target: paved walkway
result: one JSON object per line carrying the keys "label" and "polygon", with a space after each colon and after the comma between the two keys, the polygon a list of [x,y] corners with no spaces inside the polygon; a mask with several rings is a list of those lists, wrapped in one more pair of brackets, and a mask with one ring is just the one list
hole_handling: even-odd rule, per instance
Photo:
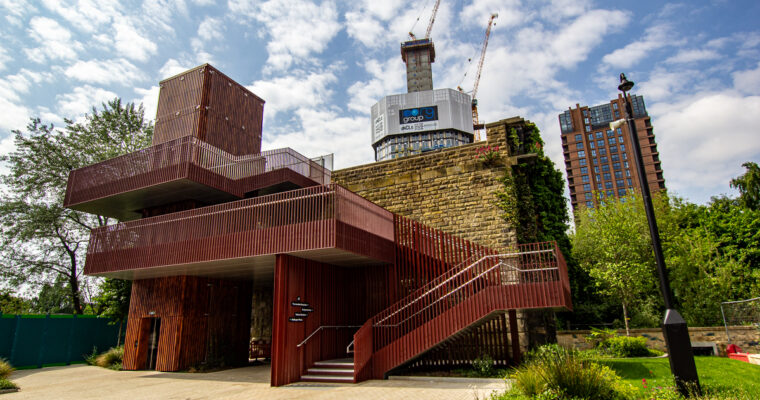
{"label": "paved walkway", "polygon": [[210,373],[166,373],[151,371],[114,371],[92,366],[73,365],[71,366],[15,371],[10,378],[21,387],[21,391],[2,395],[2,400],[29,399],[58,399],[62,400],[105,399],[126,399],[130,400],[147,399],[344,399],[370,399],[375,400],[394,399],[462,399],[469,400],[484,399],[495,390],[505,390],[505,383],[499,380],[441,381],[434,378],[422,380],[374,380],[355,384],[336,384],[298,383],[282,387],[274,388],[269,385],[270,369],[268,365],[255,366]]}

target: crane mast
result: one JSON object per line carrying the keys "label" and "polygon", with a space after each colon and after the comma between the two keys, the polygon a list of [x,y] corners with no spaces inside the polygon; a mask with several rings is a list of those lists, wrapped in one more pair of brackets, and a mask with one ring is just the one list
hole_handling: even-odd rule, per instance
{"label": "crane mast", "polygon": [[481,131],[484,126],[478,122],[477,100],[476,98],[485,57],[487,47],[494,19],[498,17],[498,13],[492,13],[489,19],[481,51],[480,59],[478,64],[477,71],[472,92],[472,110],[473,124],[475,131],[476,141],[480,141],[481,137]]}

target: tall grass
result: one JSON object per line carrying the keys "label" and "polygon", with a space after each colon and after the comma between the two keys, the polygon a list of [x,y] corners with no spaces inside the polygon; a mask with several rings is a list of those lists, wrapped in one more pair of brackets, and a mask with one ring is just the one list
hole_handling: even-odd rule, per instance
{"label": "tall grass", "polygon": [[636,389],[629,384],[621,380],[612,369],[593,362],[573,350],[569,350],[555,345],[541,348],[535,353],[529,355],[527,362],[513,373],[511,377],[514,381],[514,386],[524,395],[534,397],[548,396],[555,398],[577,398],[593,400],[625,400],[635,398]]}
{"label": "tall grass", "polygon": [[11,364],[4,359],[0,358],[0,379],[8,379],[10,375],[10,374],[16,369],[11,366]]}

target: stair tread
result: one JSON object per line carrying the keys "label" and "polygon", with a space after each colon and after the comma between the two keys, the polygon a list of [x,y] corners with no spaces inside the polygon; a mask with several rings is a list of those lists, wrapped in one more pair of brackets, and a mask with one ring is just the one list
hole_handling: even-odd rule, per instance
{"label": "stair tread", "polygon": [[347,376],[325,375],[303,375],[302,377],[301,375],[301,380],[309,380],[316,379],[325,380],[348,381],[353,381],[353,376]]}
{"label": "stair tread", "polygon": [[337,372],[349,374],[353,374],[355,369],[351,368],[352,369],[344,368],[310,368],[306,371],[310,372],[317,373],[323,372],[321,373],[332,372]]}

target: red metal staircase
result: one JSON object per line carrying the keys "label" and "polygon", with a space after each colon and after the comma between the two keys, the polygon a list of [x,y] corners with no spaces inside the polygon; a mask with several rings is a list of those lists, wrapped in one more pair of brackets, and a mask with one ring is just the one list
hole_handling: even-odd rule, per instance
{"label": "red metal staircase", "polygon": [[367,321],[355,334],[354,373],[355,381],[383,378],[390,371],[411,361],[460,332],[498,313],[509,310],[538,308],[571,309],[569,282],[566,265],[562,255],[555,243],[539,243],[523,246],[515,253],[483,256],[473,262],[467,261],[447,271]]}

